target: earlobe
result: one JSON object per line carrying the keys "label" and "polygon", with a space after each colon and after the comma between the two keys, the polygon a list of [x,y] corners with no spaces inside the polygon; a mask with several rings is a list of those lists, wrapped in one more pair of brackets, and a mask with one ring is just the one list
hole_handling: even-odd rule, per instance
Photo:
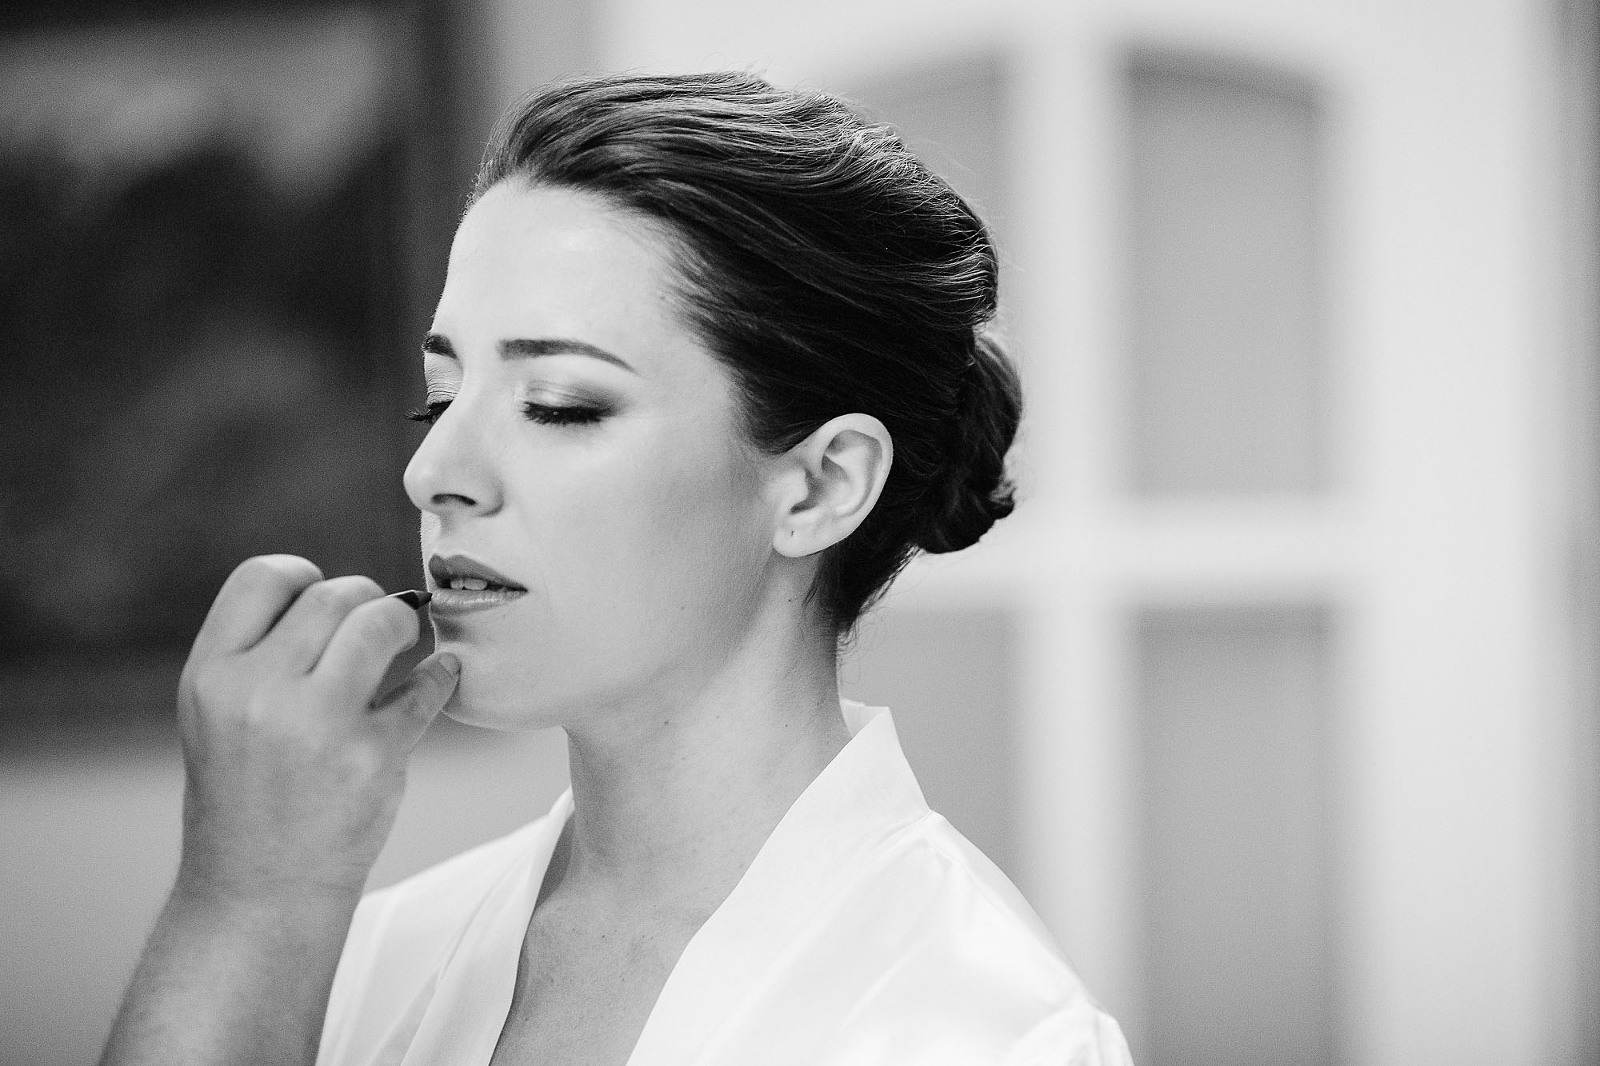
{"label": "earlobe", "polygon": [[850,536],[877,503],[892,463],[894,443],[880,419],[861,413],[850,413],[830,420],[785,454],[787,491],[782,501],[772,547],[782,555],[797,558],[815,554]]}

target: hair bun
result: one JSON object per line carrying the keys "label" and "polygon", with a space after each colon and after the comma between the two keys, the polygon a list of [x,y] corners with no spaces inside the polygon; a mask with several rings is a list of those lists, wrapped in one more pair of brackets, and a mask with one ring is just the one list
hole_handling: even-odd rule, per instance
{"label": "hair bun", "polygon": [[948,469],[940,487],[944,497],[918,541],[918,547],[934,555],[960,550],[978,541],[994,523],[1012,512],[1015,505],[1015,486],[1005,472],[1005,458],[1018,430],[1022,403],[1020,379],[1013,364],[995,339],[981,334],[975,340],[973,356],[959,384]]}

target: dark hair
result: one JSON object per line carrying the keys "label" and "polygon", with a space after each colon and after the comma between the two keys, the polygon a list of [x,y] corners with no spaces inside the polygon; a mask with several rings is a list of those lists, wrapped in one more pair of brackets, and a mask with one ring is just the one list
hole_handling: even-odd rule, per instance
{"label": "dark hair", "polygon": [[813,590],[836,633],[845,633],[919,549],[936,554],[970,546],[1013,507],[1013,488],[1003,466],[1022,412],[1018,374],[986,330],[997,308],[997,257],[984,225],[964,200],[913,156],[891,128],[868,124],[839,100],[822,92],[779,89],[750,73],[722,72],[694,75],[617,76],[558,83],[534,92],[501,118],[476,179],[474,199],[507,178],[589,192],[662,226],[678,245],[685,315],[740,389],[748,438],[771,455],[787,450],[834,416],[859,410],[881,419],[894,440],[894,459],[881,497],[856,532],[825,552]]}

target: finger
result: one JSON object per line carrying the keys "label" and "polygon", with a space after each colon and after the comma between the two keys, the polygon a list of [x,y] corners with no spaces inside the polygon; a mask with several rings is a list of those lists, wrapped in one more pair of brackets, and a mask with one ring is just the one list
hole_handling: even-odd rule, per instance
{"label": "finger", "polygon": [[351,610],[327,642],[313,673],[322,681],[338,690],[345,699],[364,711],[369,705],[393,659],[416,642],[420,634],[420,625],[415,610],[398,600],[381,596]]}
{"label": "finger", "polygon": [[384,598],[381,588],[368,577],[348,576],[321,581],[304,589],[270,632],[257,646],[261,653],[268,655],[288,669],[309,672],[316,666],[332,639],[351,614],[369,602]]}
{"label": "finger", "polygon": [[456,688],[460,673],[460,661],[448,652],[434,653],[416,666],[404,681],[383,696],[374,706],[373,713],[387,719],[397,745],[408,751],[413,748],[449,700]]}
{"label": "finger", "polygon": [[238,565],[222,585],[192,646],[191,659],[200,659],[247,650],[258,643],[302,591],[322,579],[322,572],[308,560],[290,555],[264,555],[250,558]]}

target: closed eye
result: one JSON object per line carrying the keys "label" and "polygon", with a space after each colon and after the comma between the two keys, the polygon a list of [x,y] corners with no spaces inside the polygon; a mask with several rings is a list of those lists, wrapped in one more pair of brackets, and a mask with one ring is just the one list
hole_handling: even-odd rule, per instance
{"label": "closed eye", "polygon": [[[531,420],[545,425],[571,425],[596,423],[611,413],[606,408],[583,405],[553,405],[528,402],[523,404],[524,415]],[[428,402],[424,407],[407,411],[404,416],[409,420],[431,425],[448,409],[452,401],[445,399]]]}
{"label": "closed eye", "polygon": [[572,425],[598,422],[610,412],[604,408],[584,405],[573,405],[561,406],[528,402],[523,404],[524,414],[531,420],[546,425]]}
{"label": "closed eye", "polygon": [[451,401],[447,399],[428,402],[424,407],[407,411],[404,416],[409,420],[431,425],[439,418],[450,405]]}

